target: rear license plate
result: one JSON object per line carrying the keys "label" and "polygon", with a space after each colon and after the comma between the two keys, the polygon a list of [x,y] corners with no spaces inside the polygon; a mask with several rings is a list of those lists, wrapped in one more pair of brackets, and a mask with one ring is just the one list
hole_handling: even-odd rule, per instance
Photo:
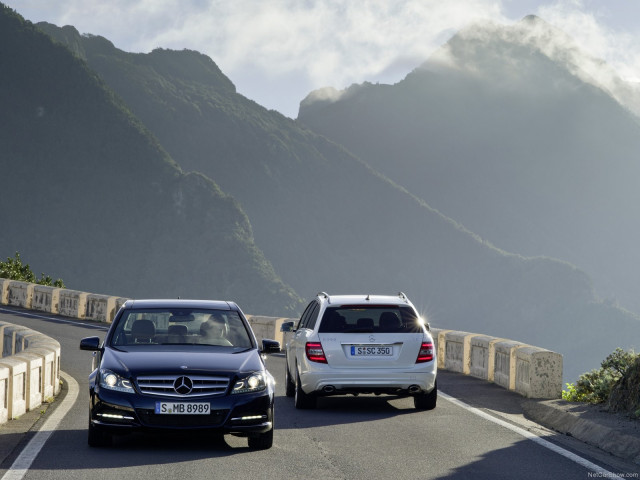
{"label": "rear license plate", "polygon": [[210,414],[210,403],[180,402],[156,402],[155,407],[155,413],[158,414],[185,415],[206,415]]}
{"label": "rear license plate", "polygon": [[393,347],[389,345],[387,346],[365,346],[351,345],[351,356],[356,356],[360,357],[369,356],[391,356],[393,353]]}

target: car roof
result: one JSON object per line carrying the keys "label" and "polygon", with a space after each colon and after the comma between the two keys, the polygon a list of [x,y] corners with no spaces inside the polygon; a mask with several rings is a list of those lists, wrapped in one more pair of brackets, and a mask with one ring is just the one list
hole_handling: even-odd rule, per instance
{"label": "car roof", "polygon": [[239,308],[234,302],[210,300],[180,299],[138,299],[134,300],[129,300],[124,304],[124,308],[131,309],[168,308],[192,308],[207,309],[230,310],[239,310]]}
{"label": "car roof", "polygon": [[412,305],[408,299],[402,292],[397,295],[374,295],[370,294],[352,295],[329,295],[323,292],[318,294],[318,297],[329,305],[364,305],[368,304],[375,305]]}

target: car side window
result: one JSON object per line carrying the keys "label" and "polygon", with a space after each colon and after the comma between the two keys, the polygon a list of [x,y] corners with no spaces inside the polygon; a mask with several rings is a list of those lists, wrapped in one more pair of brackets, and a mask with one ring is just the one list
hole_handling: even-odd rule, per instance
{"label": "car side window", "polygon": [[316,304],[308,318],[305,328],[307,328],[312,330],[314,329],[318,319],[319,309],[320,311],[320,305],[316,303]]}
{"label": "car side window", "polygon": [[304,326],[307,320],[313,309],[315,302],[311,302],[306,308],[301,317],[298,323],[297,328],[297,329],[304,328]]}

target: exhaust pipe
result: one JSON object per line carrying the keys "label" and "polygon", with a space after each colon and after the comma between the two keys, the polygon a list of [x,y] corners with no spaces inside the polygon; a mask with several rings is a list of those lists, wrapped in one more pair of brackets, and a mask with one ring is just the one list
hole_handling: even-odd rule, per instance
{"label": "exhaust pipe", "polygon": [[326,385],[328,386],[323,387],[323,392],[329,394],[334,392],[335,391],[335,387],[331,385]]}
{"label": "exhaust pipe", "polygon": [[409,393],[414,394],[416,394],[420,392],[421,390],[419,386],[415,385],[411,385],[408,390],[409,390]]}

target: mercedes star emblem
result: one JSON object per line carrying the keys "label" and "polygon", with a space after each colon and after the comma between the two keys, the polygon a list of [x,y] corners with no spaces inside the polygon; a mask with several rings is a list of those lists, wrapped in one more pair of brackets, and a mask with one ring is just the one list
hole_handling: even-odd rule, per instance
{"label": "mercedes star emblem", "polygon": [[191,393],[193,387],[193,383],[190,378],[185,376],[181,376],[176,379],[173,385],[175,391],[182,395],[186,395]]}

